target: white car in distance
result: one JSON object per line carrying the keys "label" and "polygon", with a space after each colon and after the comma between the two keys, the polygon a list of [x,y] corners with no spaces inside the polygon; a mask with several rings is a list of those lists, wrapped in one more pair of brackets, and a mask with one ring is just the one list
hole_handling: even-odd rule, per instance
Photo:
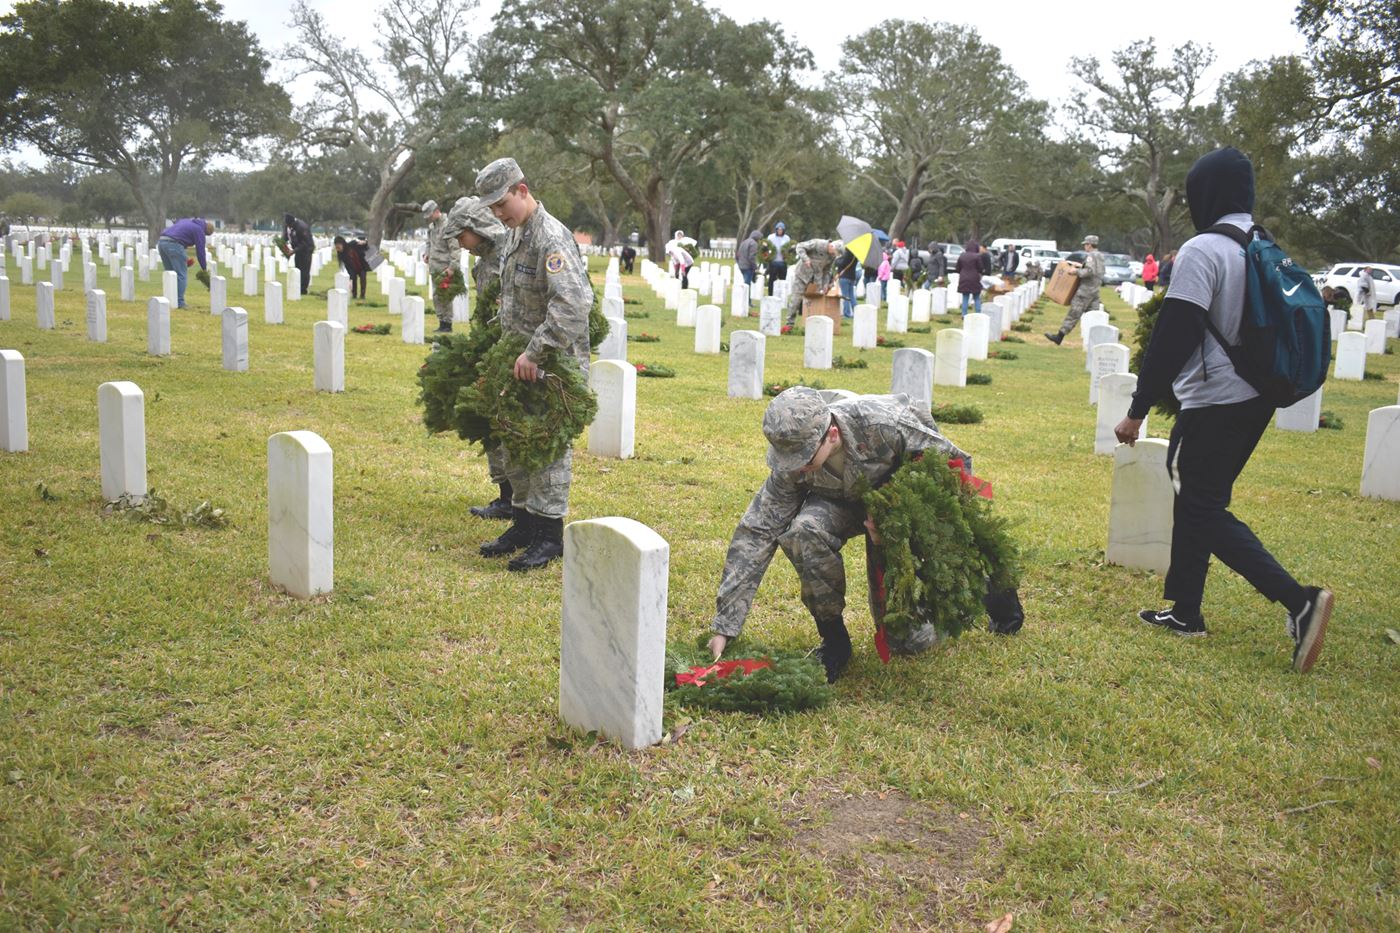
{"label": "white car in distance", "polygon": [[1315,278],[1320,288],[1329,287],[1345,293],[1349,299],[1354,300],[1358,297],[1359,288],[1358,283],[1361,270],[1367,267],[1372,269],[1377,303],[1392,305],[1397,304],[1397,292],[1400,292],[1400,266],[1387,264],[1357,262],[1337,263],[1326,272]]}

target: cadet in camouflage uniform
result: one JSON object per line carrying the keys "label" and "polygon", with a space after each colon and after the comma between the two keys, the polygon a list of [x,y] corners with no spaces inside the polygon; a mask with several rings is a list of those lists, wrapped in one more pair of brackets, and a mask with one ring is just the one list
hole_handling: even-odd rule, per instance
{"label": "cadet in camouflage uniform", "polygon": [[[885,482],[909,456],[932,448],[941,457],[969,457],[940,433],[926,406],[915,405],[906,395],[861,396],[829,403],[818,390],[796,386],[780,394],[765,411],[762,428],[770,444],[766,458],[772,473],[750,503],[731,540],[722,574],[710,648],[717,658],[729,640],[739,635],[761,581],[777,547],[781,547],[794,566],[801,582],[801,599],[815,619],[822,641],[821,656],[830,681],[835,681],[851,657],[851,643],[842,617],[845,606],[845,570],[840,551],[845,541],[864,532],[867,512],[858,492],[862,479],[875,488]],[[891,648],[902,653],[918,653],[937,640],[931,624]]]}
{"label": "cadet in camouflage uniform", "polygon": [[[501,257],[511,235],[504,225],[494,217],[489,208],[473,198],[465,197],[458,200],[446,217],[443,226],[443,235],[456,241],[461,248],[469,251],[476,260],[472,265],[478,303],[489,284],[500,279]],[[490,478],[499,488],[498,498],[487,505],[470,507],[471,514],[481,518],[494,519],[511,519],[512,488],[506,473],[504,453],[498,446],[486,452]]]}
{"label": "cadet in camouflage uniform", "polygon": [[1076,273],[1080,280],[1066,316],[1058,332],[1044,334],[1047,338],[1057,345],[1061,345],[1064,337],[1068,335],[1077,324],[1084,312],[1098,304],[1100,300],[1100,292],[1105,272],[1105,264],[1102,256],[1098,250],[1098,236],[1088,235],[1083,242],[1085,249],[1085,260]]}
{"label": "cadet in camouflage uniform", "polygon": [[455,237],[445,236],[446,218],[434,200],[429,200],[422,205],[423,216],[428,223],[427,244],[427,259],[433,303],[439,322],[437,333],[452,333],[452,301],[445,298],[438,286],[440,278],[450,268],[460,274],[460,248]]}
{"label": "cadet in camouflage uniform", "polygon": [[801,309],[804,295],[809,283],[816,283],[823,293],[830,287],[833,277],[835,259],[844,251],[844,243],[839,240],[812,239],[798,244],[796,248],[798,259],[796,271],[789,281],[789,291],[787,301],[787,313],[785,323],[790,326],[794,324],[797,316]]}
{"label": "cadet in camouflage uniform", "polygon": [[[586,375],[589,363],[588,318],[593,298],[585,261],[571,232],[534,198],[516,161],[506,158],[492,162],[477,175],[476,184],[480,204],[489,206],[494,216],[513,232],[502,256],[499,319],[504,332],[528,336],[529,343],[514,363],[515,378],[531,381],[539,377],[538,356],[549,346],[574,356]],[[498,538],[481,546],[483,556],[499,556],[525,548],[507,567],[518,572],[541,567],[562,555],[562,530],[571,481],[571,450],[558,460],[536,473],[519,470],[505,452],[505,466],[512,493],[512,526]]]}

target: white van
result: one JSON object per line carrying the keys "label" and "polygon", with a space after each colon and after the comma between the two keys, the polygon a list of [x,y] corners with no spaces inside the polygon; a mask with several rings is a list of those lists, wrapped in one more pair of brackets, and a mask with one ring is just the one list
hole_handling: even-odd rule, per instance
{"label": "white van", "polygon": [[1056,241],[1019,238],[996,238],[988,247],[993,251],[1000,252],[1008,245],[1014,245],[1018,252],[1025,256],[1025,251],[1029,248],[1037,248],[1052,251],[1058,250]]}

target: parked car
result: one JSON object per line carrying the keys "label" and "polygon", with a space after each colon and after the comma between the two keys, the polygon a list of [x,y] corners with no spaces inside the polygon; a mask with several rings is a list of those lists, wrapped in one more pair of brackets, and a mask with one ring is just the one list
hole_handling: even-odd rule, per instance
{"label": "parked car", "polygon": [[1134,278],[1142,276],[1144,267],[1144,262],[1133,260],[1128,263],[1133,276]]}
{"label": "parked car", "polygon": [[1373,271],[1373,279],[1378,304],[1386,304],[1393,305],[1397,303],[1397,294],[1400,290],[1400,266],[1395,265],[1359,262],[1347,262],[1334,265],[1324,273],[1313,277],[1320,287],[1330,287],[1346,294],[1349,299],[1356,300],[1358,293],[1358,279],[1362,269],[1369,266]]}
{"label": "parked car", "polygon": [[[1103,253],[1105,265],[1104,285],[1116,285],[1133,280],[1133,275],[1129,266],[1130,258],[1121,254],[1115,254]],[[1083,263],[1086,255],[1083,251],[1076,251],[1066,255],[1064,258],[1074,263]]]}
{"label": "parked car", "polygon": [[1031,261],[1039,262],[1044,270],[1053,270],[1064,255],[1060,251],[1041,247],[1025,247],[1020,250],[1022,269]]}

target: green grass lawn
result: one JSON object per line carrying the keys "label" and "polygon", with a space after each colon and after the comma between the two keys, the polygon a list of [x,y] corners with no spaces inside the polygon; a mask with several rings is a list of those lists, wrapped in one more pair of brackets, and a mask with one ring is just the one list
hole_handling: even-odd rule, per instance
{"label": "green grass lawn", "polygon": [[[772,719],[668,710],[666,727],[689,726],[679,742],[632,754],[572,733],[556,718],[561,566],[522,577],[475,551],[503,526],[470,518],[466,507],[493,497],[483,458],[454,438],[423,432],[414,377],[425,351],[391,336],[346,335],[346,393],[312,391],[312,322],[325,316],[323,296],[285,304],[286,325],[264,325],[261,302],[230,281],[230,299],[250,311],[250,373],[221,371],[219,323],[193,281],[189,311],[172,311],[172,357],[145,356],[145,299],[159,288],[155,274],[127,304],[107,279],[110,343],[87,342],[78,266],[57,298],[57,330],[36,329],[33,294],[10,259],[12,321],[0,323],[0,344],[26,356],[31,451],[0,458],[0,928],[462,927],[488,929],[974,929],[1009,911],[1020,929],[1379,929],[1400,927],[1400,648],[1385,639],[1400,606],[1400,505],[1358,496],[1367,411],[1397,402],[1397,356],[1367,361],[1385,380],[1327,384],[1324,402],[1345,428],[1304,435],[1269,430],[1237,489],[1235,509],[1303,582],[1332,586],[1338,603],[1323,655],[1311,676],[1293,675],[1282,612],[1217,564],[1206,597],[1209,639],[1181,640],[1136,622],[1135,610],[1160,603],[1160,579],[1103,564],[1112,458],[1092,456],[1094,423],[1077,331],[1064,349],[1043,340],[1061,310],[1040,309],[1017,359],[969,364],[992,384],[937,391],[937,401],[977,404],[985,421],[946,429],[990,480],[1026,551],[1025,629],[1012,639],[974,631],[934,654],[881,666],[872,645],[858,548],[851,548],[849,605],[857,657],[827,710]],[[726,357],[700,357],[638,278],[627,278],[631,330],[663,339],[628,347],[632,360],[672,365],[676,379],[639,379],[635,460],[602,460],[576,452],[572,517],[627,515],[652,527],[671,543],[669,638],[690,641],[707,629],[729,534],[764,475],[761,402],[726,399]],[[318,432],[335,454],[336,592],[301,603],[266,583],[266,438],[293,428]],[[230,517],[227,529],[175,529],[102,514],[95,390],[107,380],[133,380],[145,391],[149,484],[181,509],[209,499]],[[746,629],[771,645],[799,648],[816,639],[790,566],[778,555]],[[887,392],[892,350],[852,351],[844,328],[835,351],[870,366],[816,375],[829,387]],[[768,338],[767,381],[801,379],[802,339]],[[393,322],[385,308],[351,305],[351,324]],[[1131,340],[1132,312],[1104,290],[1114,321]],[[908,345],[934,348],[932,333],[908,335]]]}

